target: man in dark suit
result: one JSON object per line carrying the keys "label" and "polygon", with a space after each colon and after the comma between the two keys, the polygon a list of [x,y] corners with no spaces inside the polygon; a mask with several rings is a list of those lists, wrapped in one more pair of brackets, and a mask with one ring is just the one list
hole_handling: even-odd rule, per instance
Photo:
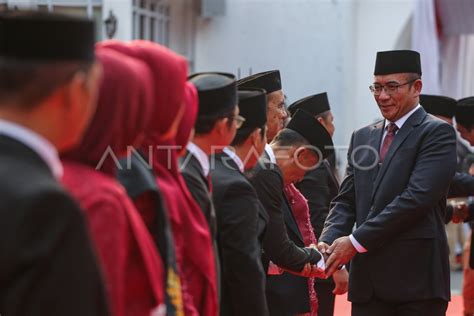
{"label": "man in dark suit", "polygon": [[[90,21],[57,15],[33,12],[0,13],[0,119],[0,254],[0,315],[101,315],[109,315],[100,272],[81,212],[78,206],[59,184],[58,179],[62,174],[62,166],[58,157],[58,151],[65,151],[78,143],[93,111],[100,75],[100,68],[94,61],[94,26]],[[45,42],[38,47],[38,37]]]}
{"label": "man in dark suit", "polygon": [[[296,186],[307,200],[310,211],[311,223],[313,227],[315,235],[319,239],[321,233],[327,216],[329,212],[329,205],[333,198],[337,195],[339,187],[339,183],[336,177],[334,163],[330,163],[335,160],[335,155],[333,154],[327,159],[323,160],[321,164],[315,169],[308,171],[302,181],[298,182]],[[332,316],[334,313],[335,295],[347,293],[348,286],[348,273],[346,269],[342,269],[335,272],[334,276],[326,279],[319,278],[315,280],[315,287],[318,297],[318,316]],[[335,131],[333,115],[331,111],[327,94],[326,92],[306,97],[295,102],[287,108],[292,116],[299,108],[314,116],[328,132],[332,137]]]}
{"label": "man in dark suit", "polygon": [[348,167],[338,195],[334,200],[321,237],[319,249],[329,255],[326,272],[330,275],[341,265],[351,260],[349,292],[353,316],[366,315],[445,315],[450,295],[448,252],[444,223],[447,189],[456,169],[456,139],[454,130],[450,125],[427,114],[419,104],[419,96],[422,87],[420,55],[413,51],[389,51],[378,53],[374,73],[374,83],[370,88],[385,120],[353,132],[348,153]]}
{"label": "man in dark suit", "polygon": [[192,140],[187,146],[185,154],[180,160],[180,167],[182,175],[191,194],[203,212],[208,222],[211,235],[213,239],[219,291],[220,291],[220,264],[216,241],[217,228],[216,217],[212,197],[212,189],[211,185],[209,155],[223,151],[224,147],[229,145],[234,137],[238,128],[243,123],[243,119],[238,115],[239,110],[237,104],[236,82],[234,75],[225,73],[210,73],[198,73],[189,77],[189,81],[193,83],[197,90],[199,101],[199,108],[194,130],[194,136]]}
{"label": "man in dark suit", "polygon": [[274,155],[269,145],[277,134],[285,127],[288,116],[285,107],[285,96],[282,87],[280,72],[279,70],[271,70],[252,75],[241,79],[238,82],[239,88],[257,88],[264,89],[267,94],[267,143],[265,147],[264,156],[268,159]]}
{"label": "man in dark suit", "polygon": [[[302,236],[283,191],[285,185],[301,180],[309,169],[313,168],[332,151],[332,140],[326,129],[309,114],[300,110],[294,116],[286,128],[281,131],[274,139],[271,146],[275,156],[271,161],[263,157],[261,161],[249,174],[250,180],[256,191],[258,196],[269,216],[269,221],[263,243],[264,254],[263,259],[264,267],[268,267],[270,261],[279,266],[288,270],[299,272],[308,264],[324,267],[324,260],[319,252],[312,248],[305,248]],[[284,273],[280,275],[270,275],[267,279],[267,299],[271,315],[290,315],[310,312],[307,277]]]}
{"label": "man in dark suit", "polygon": [[225,148],[223,153],[211,157],[215,163],[215,168],[212,172],[213,196],[217,219],[217,236],[222,272],[222,296],[220,310],[220,315],[268,315],[268,310],[265,294],[265,274],[261,260],[261,244],[259,239],[263,235],[268,215],[264,212],[253,188],[245,176],[243,171],[254,167],[263,151],[266,140],[265,134],[266,128],[266,98],[265,91],[260,89],[244,89],[238,91],[239,106],[240,114],[246,119],[232,142],[232,148]]}
{"label": "man in dark suit", "polygon": [[235,78],[232,74],[216,73],[197,73],[188,78],[194,84],[198,92],[199,102],[199,108],[192,141],[188,144],[185,155],[180,160],[181,172],[189,190],[202,210],[209,224],[212,234],[215,239],[216,223],[214,207],[212,203],[210,181],[210,170],[209,155],[217,152],[221,152],[224,147],[229,145],[234,137],[237,129],[242,124],[242,120],[238,113]]}

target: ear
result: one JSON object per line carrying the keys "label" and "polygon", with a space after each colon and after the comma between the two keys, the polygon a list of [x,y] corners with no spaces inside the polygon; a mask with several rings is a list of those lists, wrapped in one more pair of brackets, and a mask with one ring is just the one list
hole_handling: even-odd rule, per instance
{"label": "ear", "polygon": [[413,84],[414,88],[415,88],[416,96],[417,98],[421,93],[421,92],[423,84],[421,80],[420,79],[416,80]]}
{"label": "ear", "polygon": [[227,131],[227,125],[229,120],[230,119],[226,117],[226,118],[219,119],[215,124],[215,128],[219,136],[221,135],[225,135]]}
{"label": "ear", "polygon": [[250,138],[252,145],[256,146],[258,143],[262,141],[261,138],[261,128],[257,128],[250,134]]}
{"label": "ear", "polygon": [[[64,94],[65,102],[64,106],[70,110],[74,110],[73,106],[74,107],[83,102],[76,97],[84,94],[84,90],[88,90],[89,89],[86,75],[82,72],[77,72],[73,77],[64,87]],[[86,92],[90,93],[89,91]]]}
{"label": "ear", "polygon": [[306,150],[307,150],[304,146],[300,146],[295,148],[293,153],[292,156],[297,159],[297,160],[302,161],[305,159],[306,159]]}

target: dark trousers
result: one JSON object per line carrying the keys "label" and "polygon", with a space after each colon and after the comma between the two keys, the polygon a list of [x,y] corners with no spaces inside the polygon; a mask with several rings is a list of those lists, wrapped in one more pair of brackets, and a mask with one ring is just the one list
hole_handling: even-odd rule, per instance
{"label": "dark trousers", "polygon": [[334,316],[335,296],[332,292],[336,285],[332,282],[321,282],[315,281],[315,290],[317,294],[318,300],[318,316]]}
{"label": "dark trousers", "polygon": [[426,316],[445,316],[448,305],[448,302],[440,299],[426,300],[407,302],[394,303],[392,302],[384,302],[375,298],[366,303],[352,303],[352,316]]}

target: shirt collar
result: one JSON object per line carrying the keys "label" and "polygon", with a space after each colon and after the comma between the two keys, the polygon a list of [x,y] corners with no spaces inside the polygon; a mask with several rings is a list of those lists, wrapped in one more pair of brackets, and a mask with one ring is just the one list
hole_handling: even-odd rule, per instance
{"label": "shirt collar", "polygon": [[239,169],[243,174],[244,170],[244,165],[242,161],[238,155],[233,151],[229,148],[227,147],[223,149],[223,152],[229,156],[231,158],[232,158],[237,165]]}
{"label": "shirt collar", "polygon": [[207,154],[198,146],[192,142],[189,142],[187,146],[187,150],[197,159],[200,164],[203,171],[204,176],[206,177],[209,175],[210,167],[209,158]]}
{"label": "shirt collar", "polygon": [[37,153],[43,161],[47,164],[55,178],[60,179],[63,174],[63,168],[56,149],[52,143],[48,141],[48,140],[32,130],[18,124],[8,121],[0,119],[0,134],[10,137],[22,143]]}
{"label": "shirt collar", "polygon": [[276,164],[276,158],[274,153],[273,150],[269,144],[265,144],[265,151],[269,157],[271,162],[275,164]]}
{"label": "shirt collar", "polygon": [[[416,107],[397,120],[398,121],[393,122],[398,128],[400,130],[404,124],[413,113],[421,107],[419,103]],[[384,130],[386,130],[387,127],[390,122],[391,121],[385,120]]]}

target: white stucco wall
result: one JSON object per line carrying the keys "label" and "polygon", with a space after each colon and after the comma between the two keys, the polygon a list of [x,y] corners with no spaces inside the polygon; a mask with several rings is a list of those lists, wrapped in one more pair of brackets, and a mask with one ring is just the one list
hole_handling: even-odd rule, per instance
{"label": "white stucco wall", "polygon": [[[133,28],[132,21],[133,23],[132,11],[133,13],[132,4],[132,0],[103,0],[103,8],[102,13],[104,21],[109,15],[109,11],[112,10],[118,21],[117,30],[115,34],[113,39],[127,41],[132,39],[133,33]],[[103,35],[106,40],[106,33],[104,28]]]}
{"label": "white stucco wall", "polygon": [[225,16],[208,19],[197,18],[195,33],[194,71],[218,70],[230,72],[243,77],[249,74],[272,69],[281,69],[283,87],[290,103],[305,96],[327,90],[336,120],[335,144],[343,146],[348,144],[351,133],[354,129],[368,124],[380,116],[379,112],[368,87],[371,83],[376,51],[394,49],[412,11],[414,0],[227,0],[227,11]]}

